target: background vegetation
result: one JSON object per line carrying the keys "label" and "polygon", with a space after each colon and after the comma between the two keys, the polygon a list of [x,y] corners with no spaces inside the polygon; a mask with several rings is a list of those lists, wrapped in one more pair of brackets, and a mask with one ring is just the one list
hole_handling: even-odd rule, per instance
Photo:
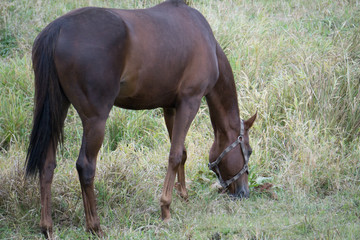
{"label": "background vegetation", "polygon": [[[204,14],[210,23],[217,38],[230,60],[236,79],[241,116],[246,119],[257,110],[259,117],[251,133],[251,141],[254,151],[250,161],[251,198],[243,201],[232,201],[227,196],[218,194],[211,186],[217,179],[207,168],[208,154],[213,137],[208,111],[204,101],[187,137],[188,159],[186,168],[190,198],[188,203],[175,196],[172,206],[172,222],[164,225],[160,220],[159,198],[167,164],[169,143],[161,110],[145,111],[128,111],[114,108],[108,121],[106,137],[98,162],[96,181],[98,209],[104,231],[109,239],[357,239],[360,235],[360,145],[359,141],[360,111],[360,2],[356,0],[301,0],[228,0],[191,0],[190,4]],[[40,207],[38,181],[24,181],[23,167],[32,120],[33,98],[33,75],[31,67],[31,46],[36,35],[51,21],[72,9],[85,6],[95,6],[125,8],[143,8],[162,2],[158,0],[117,1],[113,0],[5,0],[0,2],[0,217],[0,239],[36,239],[41,237],[38,225],[40,218]],[[56,239],[87,239],[92,236],[84,231],[85,222],[80,189],[75,168],[75,162],[80,146],[82,128],[76,112],[71,108],[67,119],[65,144],[59,155],[53,186],[53,214]],[[265,182],[273,184],[272,190],[262,191],[254,187]]]}

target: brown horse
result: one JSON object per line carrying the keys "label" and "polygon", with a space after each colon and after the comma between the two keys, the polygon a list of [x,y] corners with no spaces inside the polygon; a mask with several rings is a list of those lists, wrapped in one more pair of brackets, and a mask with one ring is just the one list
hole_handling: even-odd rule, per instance
{"label": "brown horse", "polygon": [[149,9],[137,10],[126,10],[95,8],[84,8],[75,10],[53,21],[39,34],[34,43],[32,57],[35,79],[35,107],[33,125],[27,157],[26,176],[40,174],[41,216],[40,226],[46,236],[51,237],[52,231],[51,204],[51,185],[56,164],[55,156],[58,143],[63,140],[63,126],[70,103],[76,109],[82,121],[83,127],[82,143],[76,166],[80,181],[85,212],[87,230],[102,235],[96,208],[94,189],[94,180],[97,156],[103,141],[106,121],[113,106],[130,109],[146,109],[163,108],[165,120],[171,142],[168,166],[160,202],[162,219],[166,221],[170,220],[170,207],[176,174],[179,176],[176,187],[183,198],[188,196],[185,184],[184,166],[186,159],[185,138],[190,125],[199,108],[202,97],[205,96],[208,104],[215,137],[209,156],[210,168],[215,171],[221,183],[235,197],[249,197],[247,163],[251,150],[249,143],[248,131],[256,118],[256,114],[245,122],[240,121],[235,83],[231,67],[224,53],[214,37],[210,26],[201,14],[188,6],[181,0],[169,0]]}

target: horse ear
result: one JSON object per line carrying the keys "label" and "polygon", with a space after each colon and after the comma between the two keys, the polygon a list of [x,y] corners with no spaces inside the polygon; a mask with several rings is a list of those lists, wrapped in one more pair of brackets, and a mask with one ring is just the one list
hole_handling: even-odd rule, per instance
{"label": "horse ear", "polygon": [[256,112],[252,117],[245,121],[245,127],[246,129],[250,129],[252,126],[257,117],[257,110]]}

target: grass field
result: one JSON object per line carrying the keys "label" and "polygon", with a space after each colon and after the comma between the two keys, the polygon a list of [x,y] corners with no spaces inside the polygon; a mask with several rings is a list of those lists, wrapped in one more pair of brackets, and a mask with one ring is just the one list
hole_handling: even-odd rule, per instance
{"label": "grass field", "polygon": [[[193,0],[189,3],[205,15],[231,63],[236,79],[241,118],[247,118],[258,110],[258,118],[250,134],[251,142],[254,152],[250,160],[250,175],[251,195],[249,199],[235,202],[225,195],[220,195],[211,185],[217,181],[215,175],[207,169],[208,155],[213,139],[213,133],[205,100],[193,123],[186,140],[188,155],[186,170],[190,198],[187,203],[174,195],[172,207],[172,221],[165,225],[160,219],[159,199],[166,170],[168,153],[170,146],[161,110],[145,111],[112,110],[107,126],[105,140],[99,156],[95,186],[100,220],[107,239],[360,239],[360,1],[304,0],[228,0]],[[36,36],[49,22],[75,8],[86,6],[126,8],[142,8],[155,5],[161,0],[114,1],[88,0],[1,0],[0,5],[0,216],[0,239],[42,239],[39,228],[40,208],[38,180],[24,180],[24,162],[32,121],[34,87],[31,60],[31,47]],[[56,239],[83,239],[96,238],[85,232],[85,219],[75,164],[80,146],[82,131],[80,120],[72,107],[65,122],[65,143],[59,154],[52,191],[53,205],[54,234]],[[255,187],[266,182],[273,185],[271,190],[262,192]]]}

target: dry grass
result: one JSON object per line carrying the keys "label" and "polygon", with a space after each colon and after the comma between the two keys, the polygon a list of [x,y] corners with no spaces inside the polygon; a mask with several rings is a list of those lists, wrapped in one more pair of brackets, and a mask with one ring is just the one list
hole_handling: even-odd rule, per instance
{"label": "dry grass", "polygon": [[[98,162],[96,188],[99,213],[102,225],[109,239],[354,239],[360,235],[360,160],[359,128],[360,124],[360,27],[360,1],[238,1],[193,0],[189,3],[203,13],[209,21],[218,40],[224,48],[233,68],[236,79],[241,115],[245,119],[257,110],[260,115],[251,133],[251,141],[254,151],[250,161],[250,184],[254,186],[265,179],[274,185],[272,192],[263,193],[253,189],[250,199],[243,201],[231,201],[210,187],[217,179],[207,168],[208,152],[212,143],[212,130],[206,105],[204,102],[187,136],[188,160],[186,167],[190,198],[188,204],[175,197],[172,206],[173,221],[169,224],[161,223],[158,201],[165,174],[169,145],[161,111],[130,111],[114,109],[108,122],[106,137]],[[123,8],[138,8],[150,6],[161,1],[101,1],[97,0],[57,1],[4,0],[0,5],[0,144],[0,239],[35,239],[41,237],[38,227],[40,208],[37,181],[24,181],[22,176],[26,147],[31,126],[33,85],[30,57],[31,44],[38,32],[50,21],[72,9],[88,5]],[[66,140],[58,161],[53,187],[53,213],[56,239],[79,239],[92,238],[84,230],[84,217],[80,189],[75,168],[82,132],[81,125],[75,111],[71,108],[65,126]]]}

